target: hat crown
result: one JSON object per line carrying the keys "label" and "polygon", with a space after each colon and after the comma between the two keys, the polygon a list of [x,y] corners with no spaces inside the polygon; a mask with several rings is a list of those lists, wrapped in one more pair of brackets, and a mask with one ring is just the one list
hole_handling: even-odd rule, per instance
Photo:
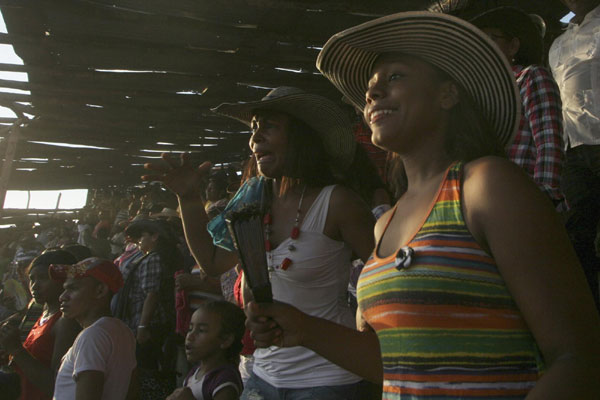
{"label": "hat crown", "polygon": [[271,90],[268,94],[261,99],[261,101],[273,100],[279,98],[287,96],[302,94],[307,93],[298,88],[286,86],[282,86]]}

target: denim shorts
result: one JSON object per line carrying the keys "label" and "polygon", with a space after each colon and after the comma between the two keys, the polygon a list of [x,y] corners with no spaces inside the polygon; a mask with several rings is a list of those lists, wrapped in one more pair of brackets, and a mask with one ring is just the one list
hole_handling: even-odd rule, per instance
{"label": "denim shorts", "polygon": [[360,391],[361,382],[351,384],[332,386],[324,386],[301,388],[278,388],[271,385],[252,373],[245,385],[244,390],[240,398],[242,400],[361,400]]}

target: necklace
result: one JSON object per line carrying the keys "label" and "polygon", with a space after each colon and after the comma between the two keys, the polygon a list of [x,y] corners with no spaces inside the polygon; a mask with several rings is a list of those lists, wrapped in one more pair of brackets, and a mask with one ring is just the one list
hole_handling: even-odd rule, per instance
{"label": "necklace", "polygon": [[[277,268],[286,271],[293,262],[289,257],[286,257],[278,267],[273,267],[271,251],[274,249],[270,240],[272,220],[272,216],[270,210],[268,210],[263,219],[265,234],[265,249],[267,252],[269,259],[269,271],[272,272]],[[306,184],[302,190],[293,227],[289,237],[294,241],[288,245],[288,250],[292,252],[296,250],[295,241],[299,236],[300,232],[299,225],[301,209],[306,188]]]}

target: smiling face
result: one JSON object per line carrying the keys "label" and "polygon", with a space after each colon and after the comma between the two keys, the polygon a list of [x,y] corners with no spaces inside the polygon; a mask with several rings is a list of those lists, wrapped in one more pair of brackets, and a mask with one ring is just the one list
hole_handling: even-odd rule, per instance
{"label": "smiling face", "polygon": [[366,106],[364,110],[364,117],[372,131],[372,142],[382,148],[397,152],[403,152],[414,147],[418,141],[429,140],[437,133],[443,133],[444,124],[443,113],[454,106],[457,100],[453,101],[447,97],[448,82],[442,82],[440,77],[436,70],[428,64],[416,58],[400,54],[389,54],[380,56],[374,65],[366,94]]}
{"label": "smiling face", "polygon": [[37,265],[32,267],[29,273],[29,286],[33,297],[38,304],[43,304],[48,302],[52,303],[52,302],[56,303],[62,291],[62,285],[50,278],[47,265]]}
{"label": "smiling face", "polygon": [[189,362],[193,363],[220,355],[224,355],[228,342],[221,334],[221,317],[216,313],[200,308],[193,313],[191,320],[189,330],[186,336],[185,343],[185,347],[186,357]]}
{"label": "smiling face", "polygon": [[250,148],[256,160],[259,173],[265,177],[277,179],[282,177],[284,173],[285,162],[288,140],[288,131],[290,122],[290,118],[285,114],[277,112],[261,112],[254,116],[251,122],[252,135],[249,142]]}

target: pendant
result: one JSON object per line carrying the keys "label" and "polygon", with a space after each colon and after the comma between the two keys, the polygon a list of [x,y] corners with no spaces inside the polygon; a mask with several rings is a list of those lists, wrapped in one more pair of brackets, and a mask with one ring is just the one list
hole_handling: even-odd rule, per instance
{"label": "pendant", "polygon": [[292,263],[292,260],[288,259],[290,258],[285,258],[281,264],[280,268],[285,271],[286,270],[287,270]]}
{"label": "pendant", "polygon": [[291,232],[291,233],[290,237],[295,240],[296,239],[300,236],[299,235],[300,231],[298,226],[294,226]]}
{"label": "pendant", "polygon": [[414,249],[408,246],[404,246],[398,250],[395,257],[395,261],[396,269],[400,271],[400,270],[405,269],[411,266],[412,260],[414,256]]}

